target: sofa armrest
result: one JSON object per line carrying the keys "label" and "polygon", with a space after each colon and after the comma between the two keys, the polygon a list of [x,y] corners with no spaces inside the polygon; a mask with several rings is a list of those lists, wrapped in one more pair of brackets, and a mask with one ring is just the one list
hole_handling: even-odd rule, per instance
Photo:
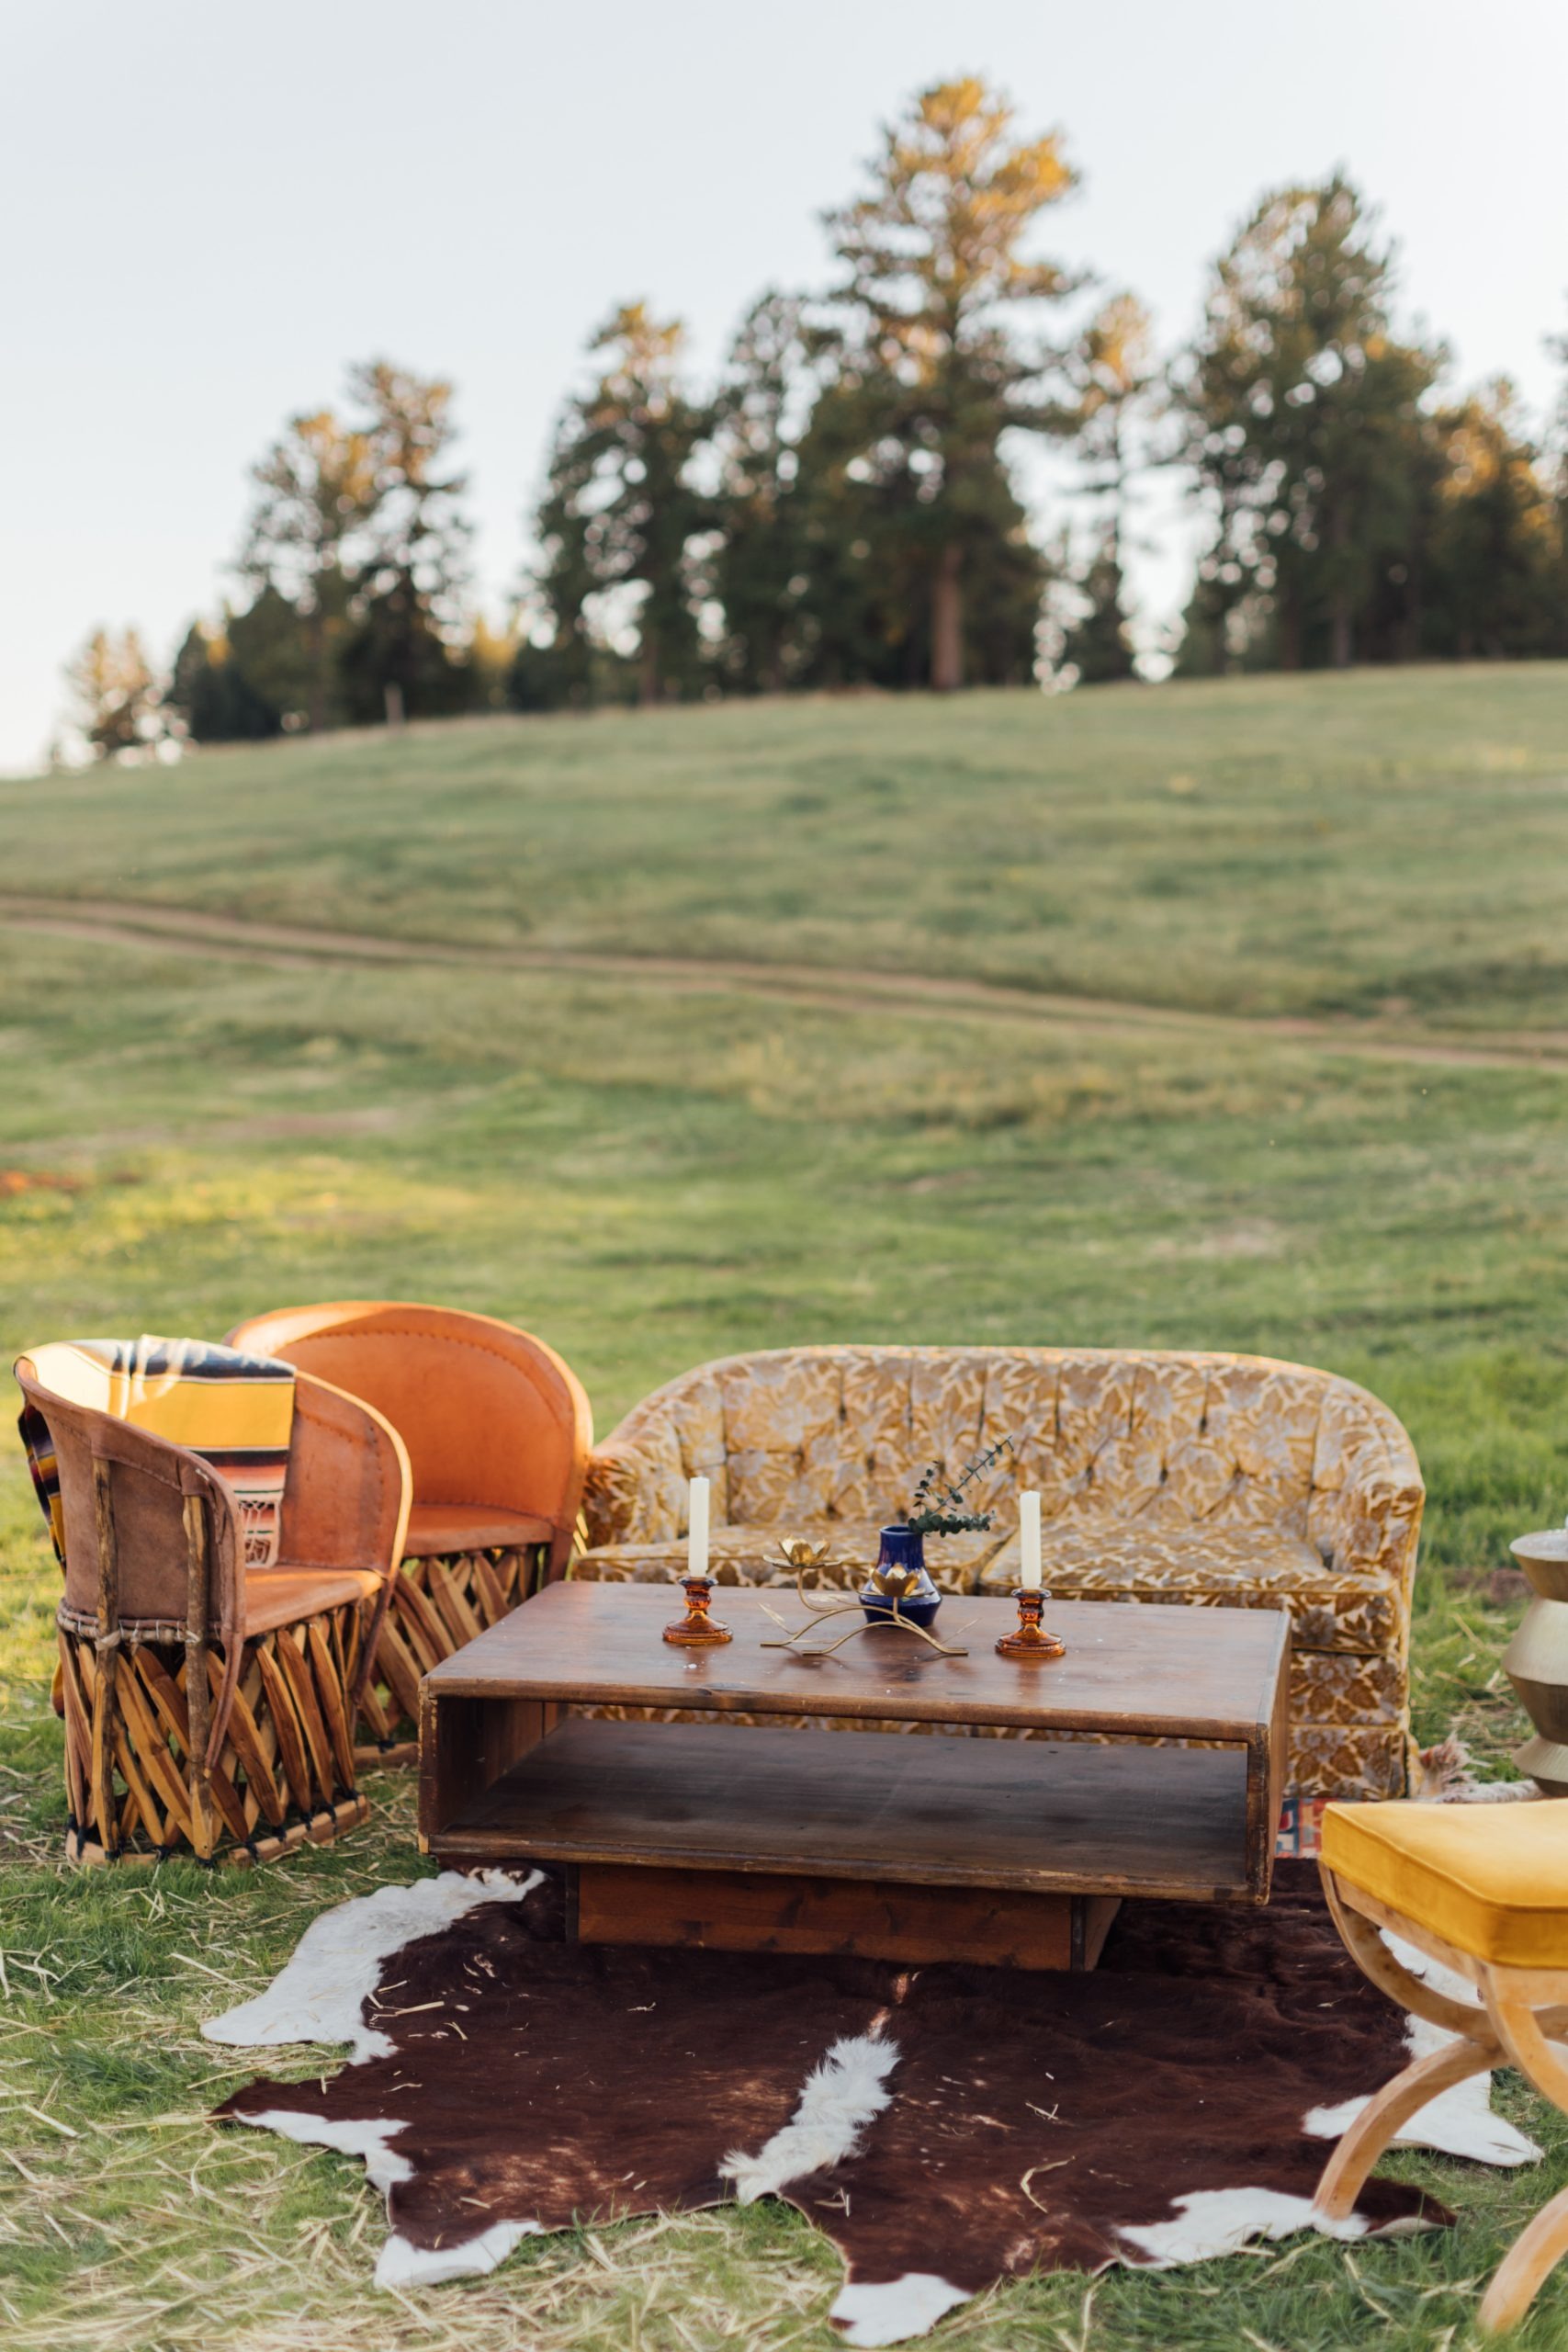
{"label": "sofa armrest", "polygon": [[1409,1602],[1426,1492],[1415,1450],[1404,1429],[1385,1405],[1352,1383],[1343,1382],[1325,1412],[1319,1431],[1309,1518],[1309,1535],[1336,1571],[1375,1575],[1393,1584]]}
{"label": "sofa armrest", "polygon": [[613,1438],[589,1456],[582,1502],[582,1521],[588,1551],[611,1544],[674,1542],[682,1533],[681,1488],[678,1476],[672,1487],[667,1466],[632,1444],[617,1444]]}
{"label": "sofa armrest", "polygon": [[1371,1476],[1351,1482],[1335,1497],[1323,1498],[1331,1505],[1325,1518],[1331,1540],[1330,1566],[1342,1572],[1375,1575],[1396,1586],[1407,1600],[1411,1592],[1425,1498],[1425,1486],[1399,1484],[1383,1476]]}

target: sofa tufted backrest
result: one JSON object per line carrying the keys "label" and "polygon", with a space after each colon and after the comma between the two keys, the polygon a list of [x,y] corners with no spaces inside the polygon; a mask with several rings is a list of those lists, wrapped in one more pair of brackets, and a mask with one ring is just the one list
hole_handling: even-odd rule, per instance
{"label": "sofa tufted backrest", "polygon": [[1391,1411],[1357,1385],[1314,1367],[1234,1354],[1035,1348],[800,1347],[722,1359],[684,1374],[637,1406],[605,1443],[608,1455],[631,1447],[655,1469],[659,1519],[684,1530],[685,1480],[700,1473],[712,1479],[714,1520],[745,1525],[824,1518],[863,1521],[893,1517],[907,1506],[921,1468],[935,1459],[955,1469],[1006,1434],[1013,1445],[974,1490],[978,1508],[1037,1487],[1046,1519],[1279,1527],[1314,1543],[1327,1560],[1358,1553],[1357,1529],[1346,1523],[1349,1490],[1363,1499],[1369,1485],[1412,1493],[1418,1521],[1421,1477],[1409,1440]]}

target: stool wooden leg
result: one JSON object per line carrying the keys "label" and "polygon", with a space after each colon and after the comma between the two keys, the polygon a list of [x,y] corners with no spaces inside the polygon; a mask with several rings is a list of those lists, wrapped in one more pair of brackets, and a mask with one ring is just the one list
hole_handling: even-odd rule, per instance
{"label": "stool wooden leg", "polygon": [[1562,2190],[1539,2212],[1514,2244],[1494,2277],[1479,2309],[1478,2324],[1487,2334],[1506,2332],[1519,2323],[1551,2269],[1568,2254],[1568,2191]]}
{"label": "stool wooden leg", "polygon": [[[1533,2086],[1561,2109],[1568,2113],[1568,2063],[1548,2040],[1542,2026],[1562,2030],[1562,2012],[1537,2008],[1511,1979],[1507,1969],[1487,1966],[1481,1973],[1481,1988],[1491,2020],[1509,2059]],[[1520,2321],[1550,2272],[1568,2253],[1568,2189],[1552,2199],[1523,2231],[1496,2271],[1479,2311],[1479,2324],[1485,2333],[1504,2333]]]}
{"label": "stool wooden leg", "polygon": [[1568,2061],[1548,2041],[1543,2027],[1554,2028],[1560,2013],[1539,2008],[1519,1987],[1510,1983],[1508,1970],[1487,1964],[1481,1972],[1480,1985],[1493,2026],[1512,2062],[1540,2094],[1568,2114]]}
{"label": "stool wooden leg", "polygon": [[[1423,1947],[1476,1982],[1483,2007],[1461,2005],[1411,1975],[1384,1943],[1375,1919],[1398,1931],[1399,1917],[1366,1901],[1372,1916],[1364,1916],[1325,1864],[1321,1872],[1328,1903],[1346,1946],[1370,1980],[1403,2006],[1459,2037],[1407,2067],[1368,2103],[1342,2137],[1321,2177],[1314,2203],[1314,2217],[1326,2225],[1346,2221],[1380,2154],[1429,2099],[1485,2068],[1512,2064],[1544,2098],[1568,2114],[1568,2057],[1554,2044],[1568,2035],[1568,1970],[1526,1970],[1475,1961],[1427,1930]],[[1554,2198],[1522,2233],[1500,2266],[1479,2309],[1478,2323],[1483,2334],[1501,2333],[1518,2324],[1551,2270],[1568,2255],[1568,2189]]]}
{"label": "stool wooden leg", "polygon": [[1500,2063],[1504,2053],[1489,2032],[1455,2041],[1415,2062],[1372,2097],[1338,2142],[1321,2177],[1314,2198],[1314,2214],[1320,2221],[1338,2222],[1348,2219],[1379,2157],[1407,2122],[1431,2099],[1464,2080]]}

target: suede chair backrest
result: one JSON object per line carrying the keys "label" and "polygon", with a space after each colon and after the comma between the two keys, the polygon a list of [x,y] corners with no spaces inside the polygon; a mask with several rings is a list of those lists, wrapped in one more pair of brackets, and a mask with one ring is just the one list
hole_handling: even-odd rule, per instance
{"label": "suede chair backrest", "polygon": [[[30,1358],[22,1357],[16,1370],[25,1397],[45,1420],[55,1447],[64,1532],[64,1605],[84,1622],[98,1620],[100,1602],[95,1462],[105,1465],[114,1531],[117,1621],[130,1627],[186,1626],[189,1597],[186,1497],[200,1497],[206,1517],[209,1570],[206,1618],[209,1636],[226,1650],[231,1677],[213,1732],[219,1737],[245,1634],[244,1536],[237,1499],[218,1473],[199,1455],[123,1419],[68,1402],[38,1383]],[[400,1436],[373,1407],[302,1373],[297,1376],[289,1455],[281,1510],[276,1567],[374,1570],[389,1582],[401,1562],[412,1492],[408,1460]],[[367,1638],[367,1657],[385,1604],[385,1593]]]}
{"label": "suede chair backrest", "polygon": [[[230,1487],[200,1455],[126,1420],[69,1402],[39,1384],[31,1360],[24,1355],[16,1369],[24,1395],[43,1419],[55,1443],[65,1536],[66,1607],[89,1617],[98,1611],[97,1546],[93,1462],[108,1466],[118,1562],[118,1610],[122,1620],[184,1623],[187,1603],[183,1498],[198,1494],[206,1503],[212,1571],[208,1617],[215,1639],[243,1635],[243,1532],[238,1506]],[[276,1566],[394,1572],[401,1561],[411,1500],[409,1461],[400,1435],[375,1408],[308,1374],[298,1375],[289,1455],[282,1501]]]}
{"label": "suede chair backrest", "polygon": [[279,1564],[341,1569],[372,1569],[389,1578],[401,1563],[412,1496],[412,1480],[407,1450],[399,1430],[372,1404],[318,1377],[298,1372],[288,1470],[282,1503],[278,1553]]}
{"label": "suede chair backrest", "polygon": [[100,1608],[99,1559],[95,1463],[105,1468],[115,1548],[115,1621],[142,1626],[185,1626],[188,1604],[188,1544],[184,1514],[186,1498],[199,1497],[205,1512],[209,1569],[206,1615],[213,1639],[236,1643],[243,1632],[243,1532],[237,1501],[220,1476],[198,1455],[124,1419],[68,1401],[38,1383],[30,1358],[20,1359],[16,1374],[28,1403],[43,1418],[54,1444],[64,1532],[64,1605],[79,1621],[96,1621]]}
{"label": "suede chair backrest", "polygon": [[425,1305],[350,1300],[279,1310],[243,1321],[229,1336],[229,1345],[280,1358],[372,1405],[399,1430],[408,1449],[415,1502],[484,1506],[544,1518],[566,1539],[576,1522],[592,1432],[589,1403],[576,1376],[557,1354],[538,1340],[494,1317]]}

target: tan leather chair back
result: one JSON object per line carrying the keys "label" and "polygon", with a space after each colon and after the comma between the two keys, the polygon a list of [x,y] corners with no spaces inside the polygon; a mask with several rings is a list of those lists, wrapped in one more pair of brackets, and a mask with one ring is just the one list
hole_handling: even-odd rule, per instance
{"label": "tan leather chair back", "polygon": [[101,1610],[96,1464],[102,1464],[117,1555],[113,1620],[185,1625],[188,1601],[188,1550],[184,1510],[186,1497],[200,1497],[207,1518],[209,1569],[208,1617],[213,1637],[224,1640],[243,1631],[244,1542],[238,1504],[223,1480],[200,1456],[124,1419],[66,1400],[38,1383],[30,1358],[22,1357],[16,1370],[26,1400],[43,1418],[54,1444],[64,1531],[64,1600],[66,1608],[84,1621],[96,1618]]}
{"label": "tan leather chair back", "polygon": [[333,1568],[371,1568],[389,1577],[400,1566],[413,1492],[407,1449],[397,1428],[369,1402],[301,1371],[297,1378],[288,1474],[283,1497],[278,1553],[280,1562]]}
{"label": "tan leather chair back", "polygon": [[229,1335],[228,1345],[280,1358],[374,1406],[400,1431],[409,1453],[416,1503],[483,1506],[547,1519],[557,1532],[553,1551],[565,1555],[576,1522],[592,1439],[592,1418],[586,1396],[569,1366],[544,1342],[498,1318],[412,1302],[343,1301],[279,1310],[248,1319]]}

